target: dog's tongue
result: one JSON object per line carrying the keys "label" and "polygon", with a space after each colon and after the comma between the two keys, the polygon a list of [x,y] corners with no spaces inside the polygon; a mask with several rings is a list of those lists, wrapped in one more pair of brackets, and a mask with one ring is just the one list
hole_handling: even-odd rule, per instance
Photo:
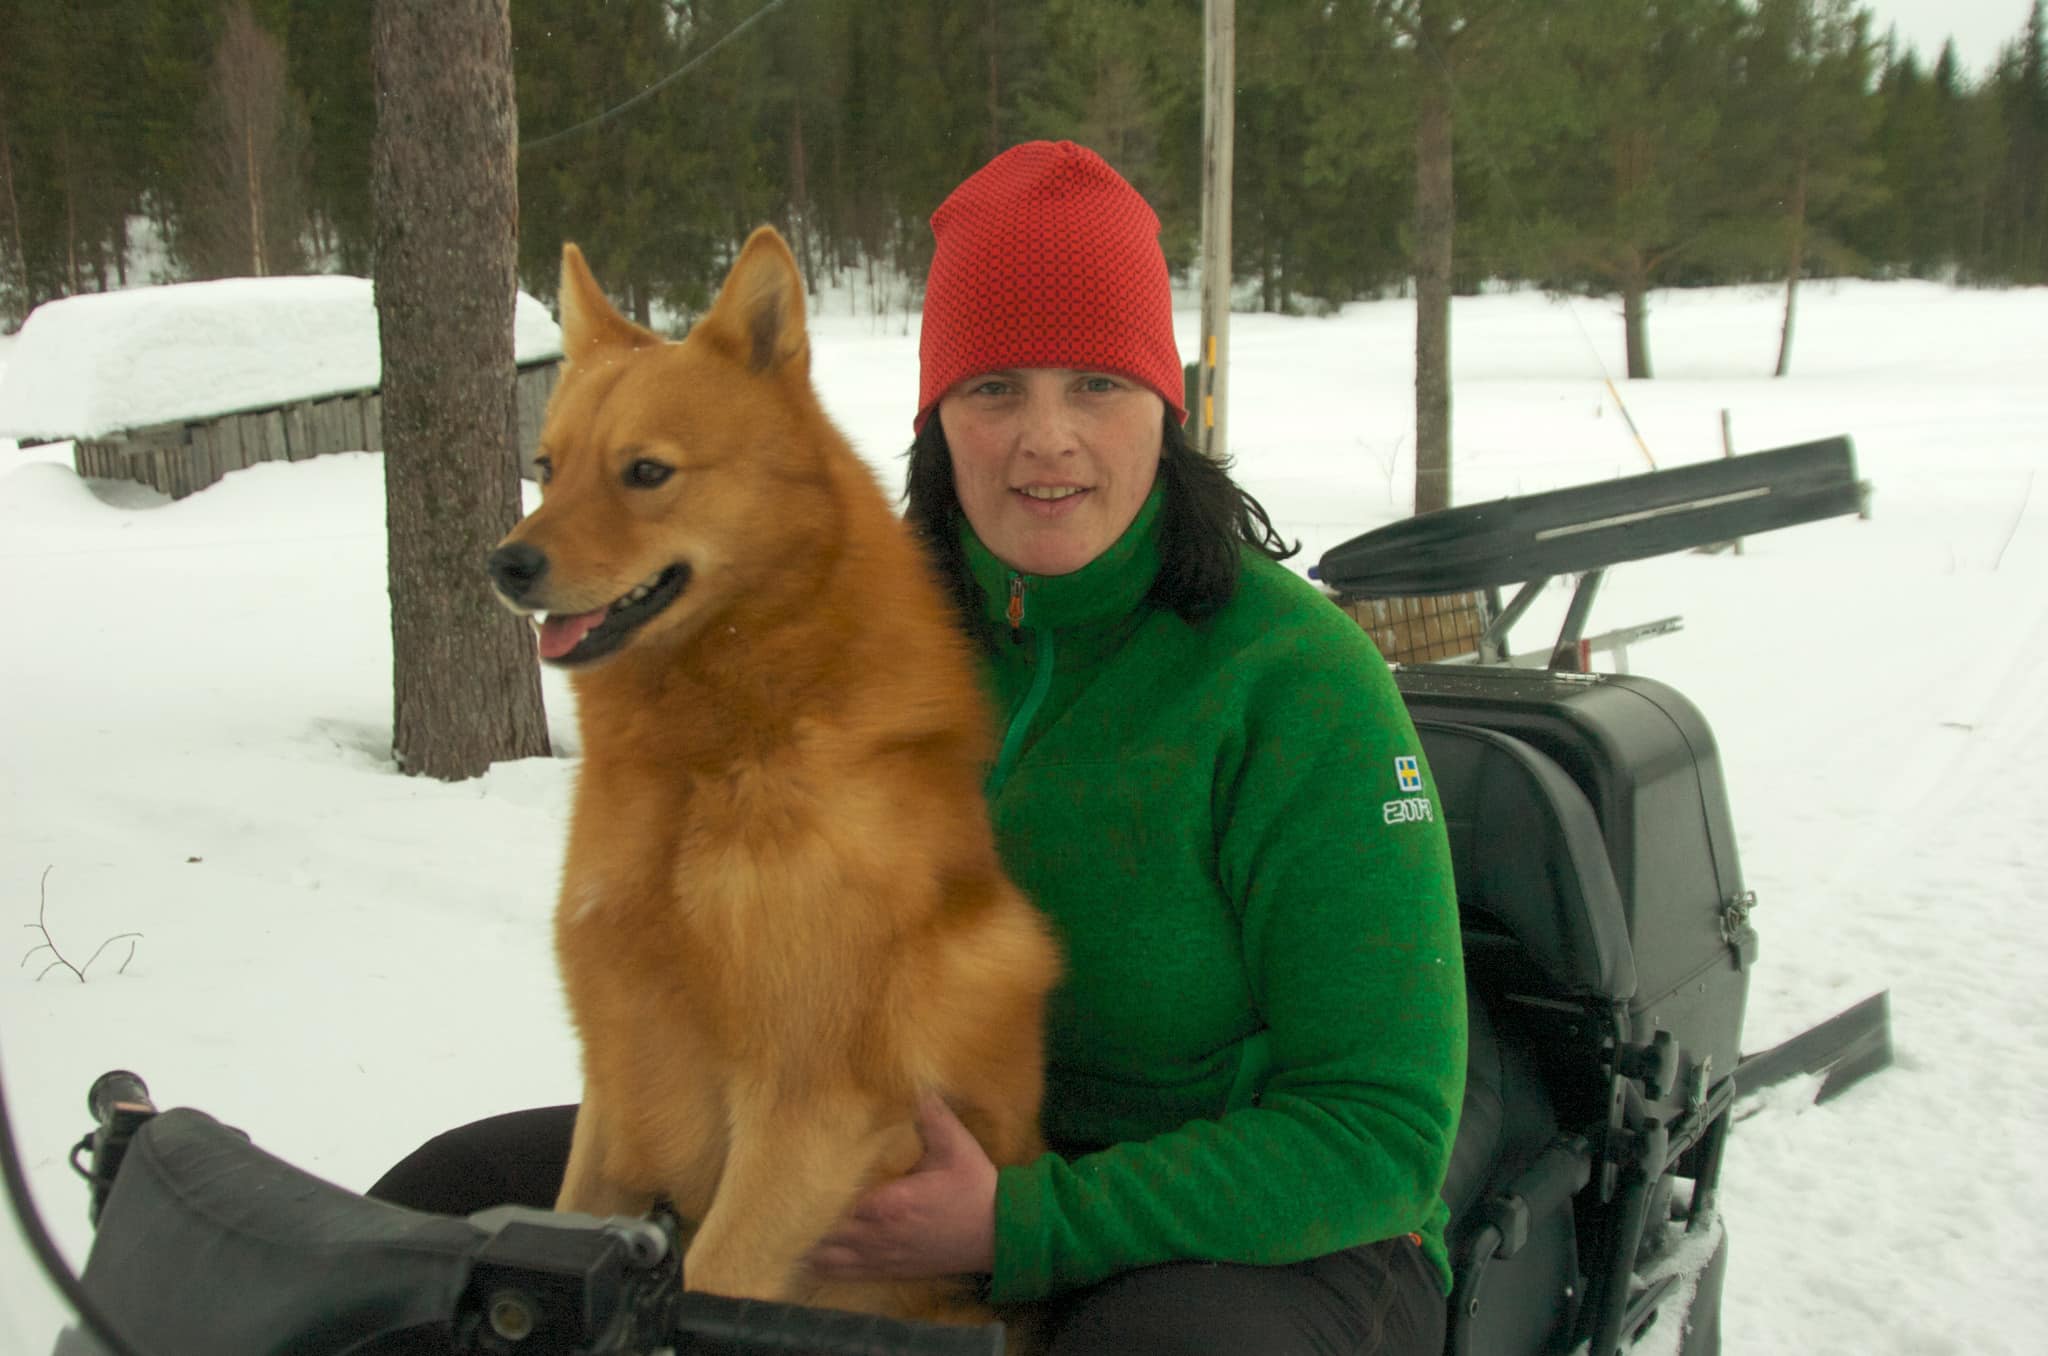
{"label": "dog's tongue", "polygon": [[606,615],[605,610],[601,609],[585,613],[566,616],[548,616],[540,626],[538,634],[539,652],[542,658],[552,660],[567,654],[577,646],[587,634],[603,621]]}

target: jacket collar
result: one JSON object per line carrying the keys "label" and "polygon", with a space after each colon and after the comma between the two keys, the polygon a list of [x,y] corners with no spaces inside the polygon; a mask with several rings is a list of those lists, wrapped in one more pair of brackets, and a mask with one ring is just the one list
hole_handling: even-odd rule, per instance
{"label": "jacket collar", "polygon": [[[1159,537],[1163,484],[1156,482],[1129,528],[1098,557],[1077,571],[1058,576],[1030,575],[1013,570],[989,551],[962,514],[960,521],[961,538],[968,567],[982,594],[982,616],[998,631],[1012,628],[1065,630],[1116,621],[1133,613],[1153,585],[1160,568]],[[1013,595],[1021,600],[1022,619],[1014,621],[1010,614]]]}

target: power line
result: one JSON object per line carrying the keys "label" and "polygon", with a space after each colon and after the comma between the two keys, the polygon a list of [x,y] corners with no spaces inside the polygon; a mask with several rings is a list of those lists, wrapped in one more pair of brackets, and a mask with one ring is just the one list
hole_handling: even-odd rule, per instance
{"label": "power line", "polygon": [[684,64],[626,100],[582,122],[550,134],[520,143],[518,150],[522,153],[542,148],[613,120],[658,93],[708,59],[727,43],[783,4],[786,0],[768,0],[762,6]]}

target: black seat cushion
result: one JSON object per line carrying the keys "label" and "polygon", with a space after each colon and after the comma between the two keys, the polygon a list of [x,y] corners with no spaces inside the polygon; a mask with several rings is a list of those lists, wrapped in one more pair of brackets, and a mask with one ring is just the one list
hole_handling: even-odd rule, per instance
{"label": "black seat cushion", "polygon": [[1506,949],[1525,959],[1544,983],[1560,994],[1626,1001],[1636,993],[1636,972],[1621,902],[1600,826],[1583,792],[1555,762],[1516,738],[1476,727],[1424,721],[1417,724],[1444,811],[1469,963],[1488,970],[1489,951]]}
{"label": "black seat cushion", "polygon": [[1528,1033],[1500,1029],[1492,1006],[1475,984],[1467,982],[1468,1070],[1457,1135],[1442,1195],[1452,1215],[1452,1238],[1461,1237],[1466,1214],[1489,1193],[1513,1180],[1557,1137],[1559,1126],[1552,1100],[1528,1044]]}

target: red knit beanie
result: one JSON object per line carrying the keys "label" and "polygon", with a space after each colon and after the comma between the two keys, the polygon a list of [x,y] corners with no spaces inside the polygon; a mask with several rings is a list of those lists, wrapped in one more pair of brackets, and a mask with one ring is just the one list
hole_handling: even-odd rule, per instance
{"label": "red knit beanie", "polygon": [[931,216],[936,247],[926,286],[920,343],[921,381],[914,428],[920,431],[950,386],[982,371],[1039,367],[1097,370],[1129,376],[1158,394],[1177,420],[1184,421],[1183,374],[1174,336],[1170,285],[1153,209],[1099,155],[1069,141],[1022,143],[998,156],[960,185]]}

